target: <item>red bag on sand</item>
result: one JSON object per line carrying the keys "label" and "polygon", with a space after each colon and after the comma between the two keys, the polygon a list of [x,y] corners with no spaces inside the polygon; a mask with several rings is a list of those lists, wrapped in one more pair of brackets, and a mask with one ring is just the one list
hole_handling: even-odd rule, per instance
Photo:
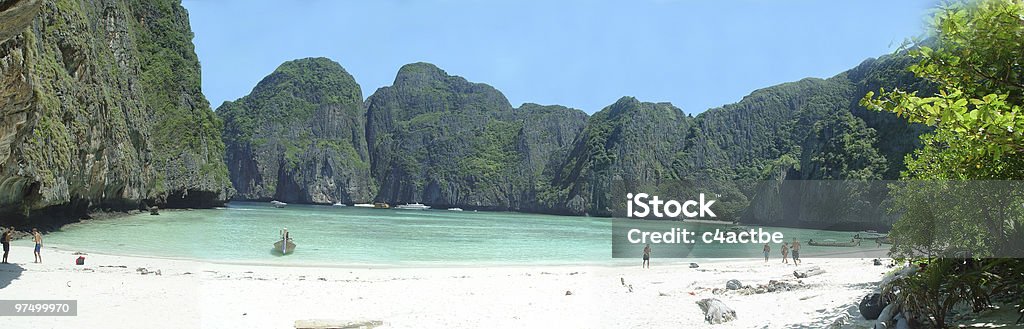
{"label": "red bag on sand", "polygon": [[76,265],[84,265],[85,263],[85,257],[83,256],[79,256],[76,260]]}

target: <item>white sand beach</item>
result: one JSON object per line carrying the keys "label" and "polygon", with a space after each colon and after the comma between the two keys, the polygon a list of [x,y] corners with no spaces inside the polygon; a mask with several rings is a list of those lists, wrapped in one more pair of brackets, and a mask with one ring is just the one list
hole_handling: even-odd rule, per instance
{"label": "white sand beach", "polygon": [[[737,319],[714,328],[821,328],[843,313],[855,312],[858,299],[873,289],[887,268],[872,265],[871,259],[809,258],[800,267],[820,266],[826,273],[799,280],[793,277],[793,265],[782,265],[776,256],[768,266],[758,260],[716,261],[701,262],[696,270],[682,264],[661,267],[656,257],[651,269],[617,266],[554,266],[471,268],[353,268],[287,267],[209,263],[198,261],[88,254],[84,266],[73,265],[76,256],[69,251],[43,248],[44,264],[33,264],[31,248],[14,246],[11,258],[13,265],[0,264],[0,299],[71,299],[79,301],[77,317],[0,317],[0,328],[293,328],[296,320],[323,319],[353,321],[381,321],[384,328],[710,328],[695,301],[705,298],[718,298],[737,311]],[[744,295],[735,290],[715,295],[713,288],[723,288],[731,278],[753,286],[775,280],[786,280],[799,285],[795,290]]]}

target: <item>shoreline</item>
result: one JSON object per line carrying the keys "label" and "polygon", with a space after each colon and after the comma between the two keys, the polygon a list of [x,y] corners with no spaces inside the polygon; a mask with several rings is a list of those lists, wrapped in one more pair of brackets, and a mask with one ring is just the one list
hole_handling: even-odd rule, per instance
{"label": "shoreline", "polygon": [[[729,220],[715,220],[696,218],[674,219],[657,219],[635,218],[608,216],[593,216],[585,214],[576,215],[561,213],[520,210],[489,210],[485,209],[469,210],[473,206],[464,206],[465,213],[472,213],[476,211],[495,213],[506,213],[530,215],[538,215],[583,218],[597,218],[609,220],[630,220],[676,222],[703,224],[724,225],[732,226],[733,225],[759,227],[773,227],[803,229],[826,230],[840,232],[850,232],[852,233],[869,230],[874,230],[878,227],[872,226],[867,226],[854,229],[833,229],[821,227],[808,227],[792,225],[768,225],[760,223],[748,223],[740,222],[736,223]],[[289,203],[289,205],[309,206],[346,209],[344,208],[359,208],[354,206],[339,207],[335,207],[331,204],[299,203]],[[232,200],[226,203],[222,207],[230,207],[232,202],[252,204],[265,204],[265,201]],[[369,208],[362,208],[378,211],[386,211],[403,210],[392,207],[383,209]],[[416,211],[447,211],[446,209],[436,208]],[[194,210],[194,208],[180,208],[179,210]],[[216,209],[221,207],[204,208],[205,209]]]}
{"label": "shoreline", "polygon": [[[637,266],[545,265],[458,267],[341,268],[337,267],[248,265],[99,254],[86,254],[86,266],[73,265],[73,251],[43,247],[44,264],[33,264],[31,247],[12,245],[12,265],[0,264],[0,290],[8,299],[78,299],[79,311],[77,317],[26,317],[4,318],[14,326],[38,327],[175,328],[291,328],[297,320],[324,319],[384,322],[381,328],[468,327],[515,328],[527,327],[590,328],[707,327],[696,300],[715,297],[737,310],[738,320],[715,326],[721,328],[824,326],[851,310],[863,295],[873,290],[888,268],[872,265],[869,259],[837,258],[805,259],[804,266],[783,265],[777,257],[767,264],[757,259],[740,260],[698,261],[700,268],[690,269],[687,263],[661,265],[656,261],[650,270]],[[796,285],[792,290],[749,294],[725,290],[726,281],[736,279],[749,286],[767,285],[771,279]],[[795,280],[792,271],[814,266],[825,269],[825,274]],[[167,309],[179,310],[168,315]]]}
{"label": "shoreline", "polygon": [[[59,253],[83,253],[87,256],[94,255],[109,257],[117,257],[192,262],[213,265],[245,266],[268,267],[275,268],[279,267],[353,269],[403,269],[478,268],[529,268],[552,267],[585,267],[608,268],[623,268],[634,267],[640,260],[639,256],[635,259],[625,258],[611,258],[606,262],[593,261],[567,262],[510,263],[489,263],[485,262],[469,263],[423,263],[389,264],[382,263],[376,264],[370,264],[352,263],[348,264],[334,263],[277,263],[254,261],[237,261],[168,256],[129,254],[114,254],[107,252],[95,251],[58,245],[54,246],[46,244],[44,239],[44,251],[49,250]],[[652,261],[662,266],[688,266],[692,263],[705,264],[756,261],[760,258],[667,258],[653,257]],[[855,254],[860,251],[830,253],[819,255],[805,255],[804,259],[823,258],[836,258],[834,257],[818,257]],[[12,245],[12,250],[17,247],[31,249],[28,245]],[[888,257],[886,256],[872,256],[864,255],[864,257],[847,257],[849,258]],[[781,260],[778,256],[773,254],[771,261]]]}
{"label": "shoreline", "polygon": [[[352,269],[424,269],[447,268],[515,268],[556,267],[583,267],[626,268],[631,267],[640,261],[640,257],[632,258],[610,258],[604,261],[551,262],[523,263],[465,262],[407,263],[378,263],[374,264],[364,263],[276,263],[263,261],[206,259],[200,258],[121,253],[116,254],[108,252],[57,245],[47,244],[44,237],[44,250],[51,250],[56,252],[77,253],[92,255],[182,261],[219,265],[272,267],[323,268]],[[855,259],[889,259],[888,249],[862,249],[844,250],[838,247],[835,251],[804,253],[802,259],[838,258]],[[758,257],[748,257],[730,258],[726,257],[704,258],[671,258],[654,256],[652,261],[662,266],[688,266],[692,263],[709,264],[754,261],[763,260]],[[12,247],[32,248],[30,242],[26,243],[23,239],[16,239]],[[781,260],[780,256],[773,252],[770,261]]]}

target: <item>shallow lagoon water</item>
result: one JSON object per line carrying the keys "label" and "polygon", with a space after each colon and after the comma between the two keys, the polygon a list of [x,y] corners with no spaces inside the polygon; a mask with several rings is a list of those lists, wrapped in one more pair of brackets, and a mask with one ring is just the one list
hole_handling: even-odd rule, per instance
{"label": "shallow lagoon water", "polygon": [[[504,212],[375,209],[310,205],[289,205],[285,208],[274,208],[268,203],[231,202],[226,208],[195,210],[164,211],[158,216],[143,214],[71,224],[45,237],[45,245],[64,249],[113,254],[194,259],[218,262],[233,262],[281,265],[370,266],[482,266],[568,264],[620,265],[636,263],[637,259],[612,259],[612,220],[605,218],[559,216]],[[761,257],[761,245],[698,245],[691,249],[690,258],[757,258]],[[769,228],[805,241],[809,238],[848,240],[854,233],[782,228]],[[652,230],[680,227],[696,230],[726,229],[729,225],[681,222],[638,221],[637,225]],[[293,254],[281,257],[270,250],[282,227],[288,228],[297,247]],[[872,242],[866,240],[863,247],[830,249],[805,246],[805,255],[846,250],[878,251]],[[773,258],[777,259],[778,246],[773,245]]]}

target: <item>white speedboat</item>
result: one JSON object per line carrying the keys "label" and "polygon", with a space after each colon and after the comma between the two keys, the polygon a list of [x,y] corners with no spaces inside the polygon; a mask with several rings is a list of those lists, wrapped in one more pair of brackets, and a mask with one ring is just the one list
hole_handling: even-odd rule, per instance
{"label": "white speedboat", "polygon": [[464,211],[462,210],[464,209],[460,208],[454,207],[456,208],[449,208],[446,210],[453,211]]}
{"label": "white speedboat", "polygon": [[354,207],[369,208],[374,208],[374,206],[373,204],[363,203],[353,204]]}
{"label": "white speedboat", "polygon": [[286,203],[275,200],[274,200],[270,202],[274,207],[279,208],[283,208],[288,205]]}
{"label": "white speedboat", "polygon": [[346,207],[347,205],[343,203],[341,203],[340,201],[335,203],[334,202],[333,206],[338,207]]}
{"label": "white speedboat", "polygon": [[401,205],[397,206],[396,209],[409,210],[423,210],[430,209],[430,206],[425,205],[420,203],[412,203],[414,204],[409,204]]}

